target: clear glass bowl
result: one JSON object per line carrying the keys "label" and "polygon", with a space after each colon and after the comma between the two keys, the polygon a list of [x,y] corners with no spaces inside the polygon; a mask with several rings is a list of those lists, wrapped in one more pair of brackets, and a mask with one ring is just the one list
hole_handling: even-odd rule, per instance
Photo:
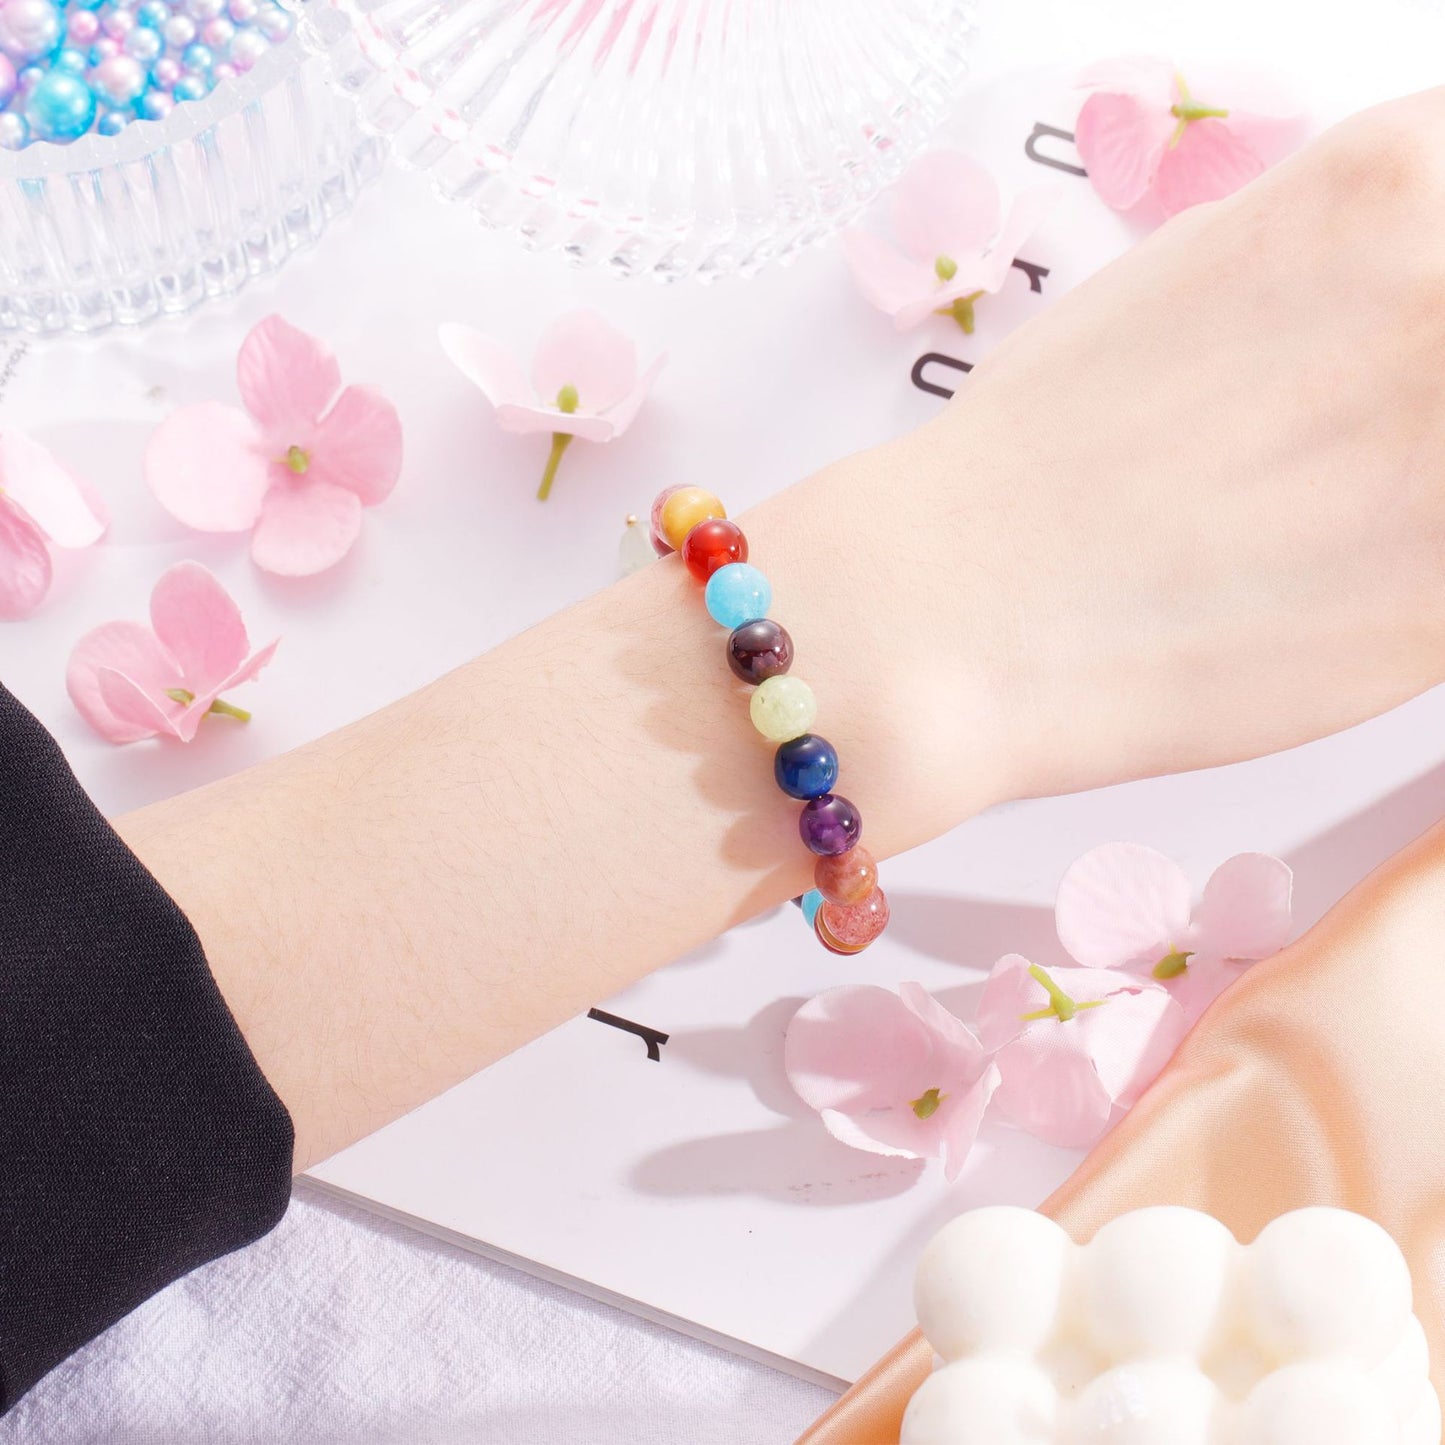
{"label": "clear glass bowl", "polygon": [[328,57],[340,89],[356,97],[363,126],[390,139],[397,158],[430,174],[440,192],[534,248],[561,248],[576,262],[664,280],[751,272],[829,235],[893,178],[941,119],[966,69],[974,0],[309,0],[302,23],[303,39]]}
{"label": "clear glass bowl", "polygon": [[70,145],[34,144],[18,152],[0,151],[0,330],[88,332],[188,310],[207,298],[235,293],[250,277],[277,268],[294,250],[317,239],[332,218],[350,207],[362,185],[380,170],[384,146],[357,126],[352,105],[328,84],[324,64],[293,40],[274,47],[248,72],[225,82],[204,99],[179,104],[165,120],[134,123],[114,138],[91,134]]}

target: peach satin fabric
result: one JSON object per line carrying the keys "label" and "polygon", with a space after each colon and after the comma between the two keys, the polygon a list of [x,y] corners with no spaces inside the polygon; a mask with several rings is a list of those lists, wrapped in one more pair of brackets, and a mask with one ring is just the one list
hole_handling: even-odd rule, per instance
{"label": "peach satin fabric", "polygon": [[[1135,1207],[1163,1203],[1193,1206],[1216,1215],[1247,1243],[1272,1217],[1309,1203],[1337,1205],[1371,1216],[1391,1231],[1411,1262],[1419,1314],[1429,1335],[1434,1381],[1445,1396],[1445,831],[1442,824],[1378,870],[1287,951],[1249,971],[1205,1016],[1148,1094],[1043,1208],[1082,1241],[1105,1222]],[[798,1445],[897,1445],[904,1406],[931,1366],[931,1351],[916,1332],[893,1349],[798,1441]]]}

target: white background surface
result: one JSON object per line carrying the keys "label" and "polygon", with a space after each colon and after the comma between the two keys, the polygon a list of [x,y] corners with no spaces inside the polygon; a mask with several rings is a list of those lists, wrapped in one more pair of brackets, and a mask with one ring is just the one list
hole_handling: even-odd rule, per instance
{"label": "white background surface", "polygon": [[[1041,298],[1014,284],[966,348],[951,322],[900,338],[852,293],[835,247],[750,282],[705,290],[628,287],[521,254],[435,204],[415,179],[391,176],[321,248],[231,305],[138,336],[29,347],[0,401],[0,419],[29,429],[97,483],[116,511],[112,537],[68,566],[41,616],[0,631],[0,677],[56,731],[101,805],[114,812],[227,773],[371,710],[611,579],[621,517],[680,475],[717,487],[738,510],[820,464],[921,422],[940,404],[908,384],[913,358],[929,348],[969,357],[1081,275],[1122,235],[1079,185],[1028,258],[1055,267]],[[793,916],[761,921],[635,989],[614,1009],[673,1035],[656,1066],[632,1037],[579,1020],[332,1166],[405,1207],[475,1233],[506,1218],[525,1247],[628,1278],[602,1281],[837,1376],[851,1376],[907,1326],[906,1275],[920,1242],[941,1218],[974,1202],[1042,1197],[1069,1159],[1017,1136],[990,1132],[962,1181],[835,1147],[786,1100],[775,1062],[786,1002],[838,978],[921,979],[966,1014],[978,970],[1009,948],[1055,958],[1047,907],[1060,871],[1088,845],[1120,835],[1164,847],[1200,881],[1225,854],[1247,847],[1278,851],[1296,867],[1304,923],[1440,813],[1445,699],[1434,695],[1348,734],[1264,763],[995,811],[889,868],[895,921],[885,942],[856,961],[820,960]],[[827,1396],[514,1275],[306,1201],[271,1241],[182,1282],[77,1358],[0,1427],[0,1440],[785,1440]],[[272,309],[333,341],[348,379],[376,381],[398,401],[408,433],[406,476],[347,562],[321,579],[287,583],[255,572],[237,540],[187,535],[149,503],[138,477],[147,432],[176,403],[232,394],[231,363],[245,328]],[[977,88],[961,134],[1014,185],[1039,176],[1016,149],[1032,120],[1071,121],[1056,69],[1133,49],[1258,59],[1288,68],[1325,116],[1437,79],[1445,34],[1433,5],[1312,6],[1290,0],[1212,5],[984,1]],[[243,603],[255,640],[285,636],[273,667],[236,699],[257,711],[250,728],[207,727],[195,747],[112,749],[89,738],[63,695],[63,657],[83,630],[114,615],[141,616],[155,576],[184,556],[212,565]],[[580,302],[597,305],[671,362],[632,433],[610,448],[573,448],[548,507],[531,501],[543,454],[536,439],[505,436],[434,344],[439,320],[471,320],[527,352],[541,323]],[[588,1086],[531,1113],[536,1075],[588,1079]],[[1057,93],[1052,115],[1031,98]]]}

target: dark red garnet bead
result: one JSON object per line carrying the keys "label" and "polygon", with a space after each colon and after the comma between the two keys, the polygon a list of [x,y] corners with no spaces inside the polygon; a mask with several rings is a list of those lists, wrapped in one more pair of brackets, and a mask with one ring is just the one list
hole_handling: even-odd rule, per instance
{"label": "dark red garnet bead", "polygon": [[731,633],[727,648],[729,664],[734,674],[742,681],[755,685],[775,676],[788,672],[794,657],[793,641],[787,631],[772,619],[759,619],[744,623]]}

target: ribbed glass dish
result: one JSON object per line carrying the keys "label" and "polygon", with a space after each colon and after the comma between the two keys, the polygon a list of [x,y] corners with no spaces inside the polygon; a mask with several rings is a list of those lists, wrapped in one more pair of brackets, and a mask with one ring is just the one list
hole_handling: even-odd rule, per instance
{"label": "ribbed glass dish", "polygon": [[301,24],[303,40],[326,55],[341,89],[357,98],[362,125],[391,139],[397,158],[429,173],[440,193],[467,206],[488,226],[512,232],[531,248],[560,248],[576,262],[664,280],[751,272],[830,235],[897,174],[942,117],[967,67],[973,0],[309,0]]}
{"label": "ribbed glass dish", "polygon": [[165,120],[133,123],[115,137],[90,135],[68,146],[40,143],[17,152],[0,151],[0,329],[38,333],[87,332],[186,311],[210,297],[233,294],[253,276],[276,268],[296,249],[316,239],[332,218],[350,207],[362,185],[380,169],[385,146],[356,125],[353,106],[328,83],[324,63],[293,40],[270,49],[249,72],[222,83],[206,99],[179,104]]}

